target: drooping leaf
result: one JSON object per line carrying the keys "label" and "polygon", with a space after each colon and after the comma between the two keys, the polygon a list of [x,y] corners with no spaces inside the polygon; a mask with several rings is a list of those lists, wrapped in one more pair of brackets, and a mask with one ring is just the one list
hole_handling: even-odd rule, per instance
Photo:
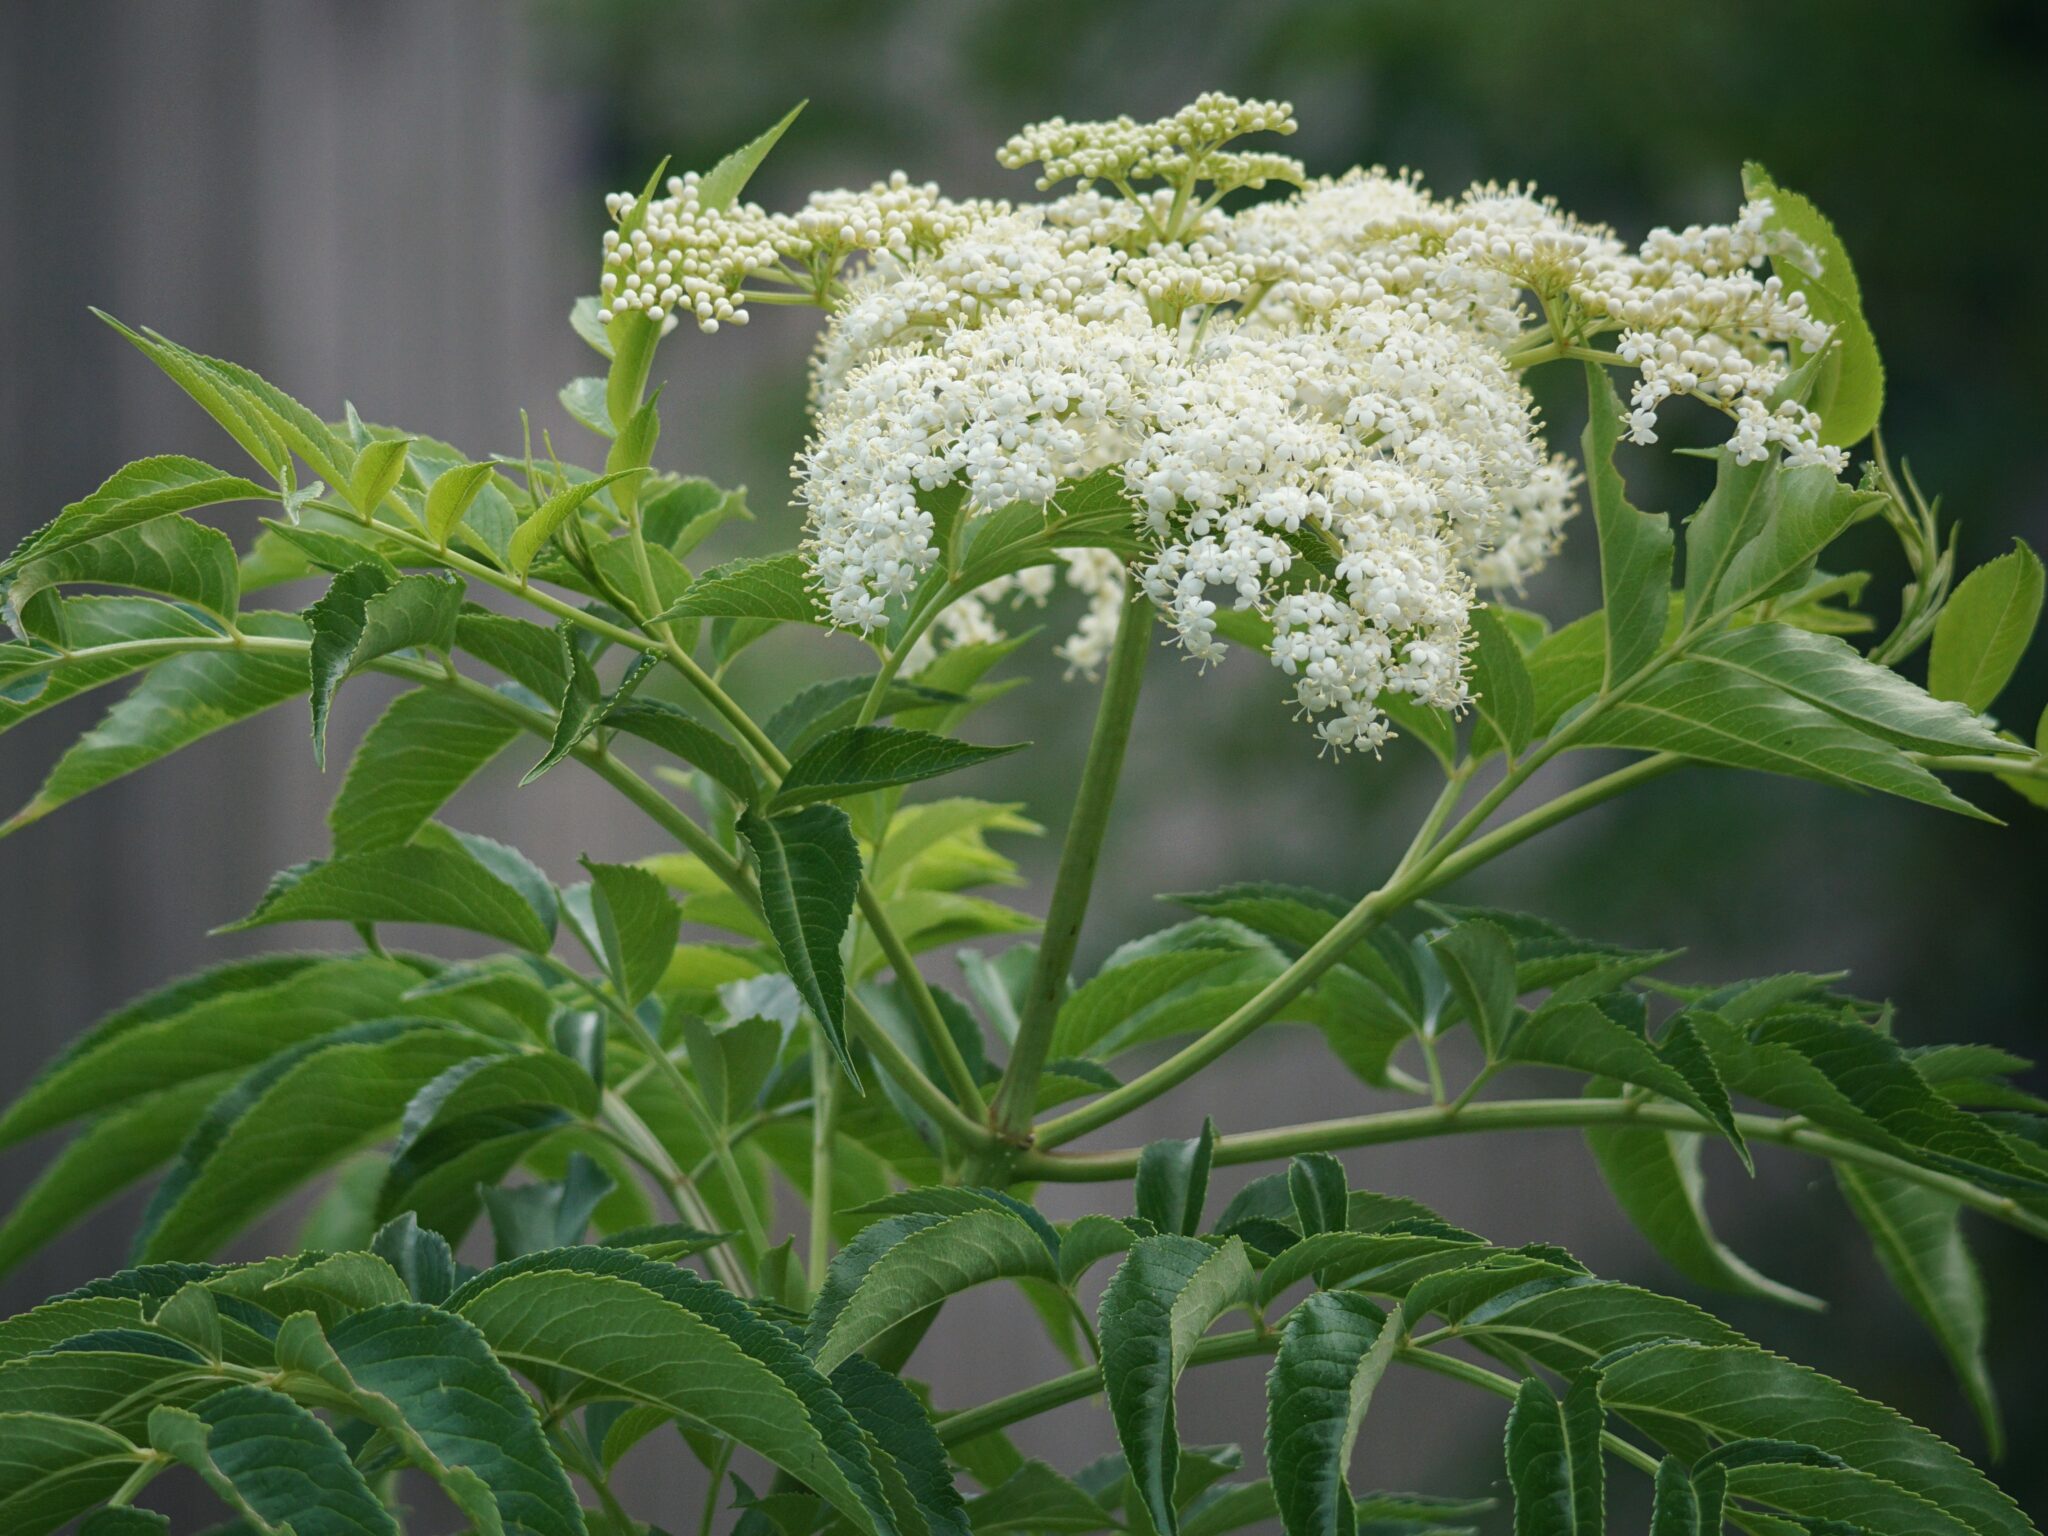
{"label": "drooping leaf", "polygon": [[1508,935],[1496,925],[1480,917],[1458,923],[1431,941],[1431,947],[1453,992],[1490,1060],[1499,1059],[1509,1037],[1519,994],[1514,951]]}
{"label": "drooping leaf", "polygon": [[1282,1524],[1289,1536],[1323,1536],[1353,1528],[1346,1471],[1377,1384],[1391,1361],[1403,1333],[1400,1324],[1363,1296],[1342,1291],[1313,1294],[1289,1315],[1268,1381],[1266,1459]]}
{"label": "drooping leaf", "polygon": [[1135,1496],[1161,1536],[1175,1536],[1179,1523],[1173,1496],[1180,1453],[1175,1421],[1174,1391],[1196,1344],[1218,1316],[1250,1299],[1254,1278],[1243,1243],[1233,1237],[1219,1247],[1192,1238],[1161,1234],[1136,1243],[1104,1292],[1098,1315],[1104,1384],[1121,1447],[1129,1464]]}
{"label": "drooping leaf", "polygon": [[1711,1230],[1703,1204],[1704,1182],[1700,1166],[1701,1138],[1693,1133],[1609,1126],[1591,1128],[1585,1133],[1601,1172],[1621,1207],[1660,1254],[1681,1273],[1700,1284],[1738,1294],[1758,1295],[1797,1307],[1818,1310],[1823,1304],[1815,1298],[1761,1274],[1721,1242]]}
{"label": "drooping leaf", "polygon": [[790,977],[850,1075],[854,1070],[845,1035],[845,980],[839,950],[858,892],[862,862],[848,816],[835,806],[815,805],[771,818],[750,807],[739,817],[738,830],[752,853],[759,878],[765,914]]}
{"label": "drooping leaf", "polygon": [[1959,1205],[1936,1191],[1877,1170],[1842,1161],[1832,1165],[1845,1198],[1870,1236],[1883,1267],[1897,1289],[1931,1330],[1949,1361],[1982,1426],[1993,1461],[2003,1456],[2004,1434],[1995,1390],[1986,1362],[1986,1308],[1981,1276],[1961,1232]]}
{"label": "drooping leaf", "polygon": [[2024,542],[2016,541],[2013,549],[1973,570],[1955,589],[1936,623],[1929,658],[1928,689],[1937,699],[1956,700],[1975,713],[1989,708],[2006,685],[2031,639],[2043,605],[2044,572],[2041,560]]}
{"label": "drooping leaf", "polygon": [[224,533],[172,513],[47,554],[35,553],[10,577],[0,577],[8,608],[18,619],[35,595],[58,586],[80,583],[120,586],[155,593],[196,606],[224,621],[233,621],[239,605],[240,577],[234,546]]}

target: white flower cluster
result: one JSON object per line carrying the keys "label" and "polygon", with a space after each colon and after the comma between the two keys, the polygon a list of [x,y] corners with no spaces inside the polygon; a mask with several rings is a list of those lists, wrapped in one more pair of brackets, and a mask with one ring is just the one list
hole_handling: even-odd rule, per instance
{"label": "white flower cluster", "polygon": [[[1377,748],[1390,733],[1380,701],[1391,694],[1455,711],[1469,702],[1464,660],[1480,587],[1518,587],[1551,556],[1574,509],[1575,472],[1545,447],[1520,367],[1549,356],[1606,356],[1638,370],[1631,432],[1650,442],[1660,406],[1680,393],[1711,402],[1734,418],[1736,455],[1839,463],[1804,408],[1776,401],[1797,349],[1826,345],[1829,332],[1761,265],[1787,249],[1758,201],[1731,225],[1656,232],[1637,250],[1521,188],[1488,186],[1439,200],[1406,173],[1354,172],[1232,214],[1218,199],[1258,175],[1299,181],[1298,166],[1223,148],[1241,132],[1293,130],[1287,105],[1211,96],[1154,124],[1050,122],[1026,129],[1002,150],[1006,166],[1041,165],[1041,189],[1075,178],[1076,189],[1038,205],[954,204],[899,179],[858,197],[833,193],[783,223],[750,209],[705,216],[682,181],[619,261],[703,317],[691,280],[710,283],[711,318],[762,256],[808,272],[868,252],[835,282],[813,381],[817,431],[796,466],[817,586],[835,624],[871,631],[936,565],[934,495],[959,486],[965,519],[1016,503],[1047,507],[1056,539],[1060,486],[1106,469],[1122,480],[1142,554],[1131,572],[1100,548],[1061,550],[1059,574],[1088,596],[1087,618],[1061,651],[1075,670],[1094,671],[1113,639],[1127,579],[1139,581],[1190,656],[1219,658],[1219,602],[1263,618],[1298,705],[1330,748]],[[1054,566],[1006,575],[942,613],[932,634],[950,645],[993,636],[996,605],[1050,596]],[[665,252],[707,252],[687,266]]]}
{"label": "white flower cluster", "polygon": [[639,310],[671,330],[680,315],[690,314],[704,332],[715,332],[721,323],[745,324],[744,285],[751,278],[802,291],[825,293],[844,262],[859,253],[907,258],[936,252],[984,218],[1004,212],[1004,204],[953,203],[932,183],[914,184],[900,171],[863,192],[833,191],[814,193],[796,214],[772,214],[753,204],[706,208],[697,173],[668,179],[666,197],[652,198],[643,213],[634,194],[618,193],[606,197],[607,210],[621,226],[605,234],[599,318],[608,323],[616,313]]}

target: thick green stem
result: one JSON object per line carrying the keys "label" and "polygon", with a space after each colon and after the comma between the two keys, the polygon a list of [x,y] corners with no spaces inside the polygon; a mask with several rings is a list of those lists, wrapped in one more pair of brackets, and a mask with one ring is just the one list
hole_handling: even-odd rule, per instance
{"label": "thick green stem", "polygon": [[[1229,1165],[1281,1159],[1303,1153],[1396,1143],[1471,1132],[1627,1125],[1716,1135],[1719,1128],[1689,1107],[1656,1100],[1562,1098],[1429,1105],[1217,1138],[1214,1163]],[[1925,1187],[2034,1236],[2048,1239],[2048,1218],[1958,1176],[1922,1166],[1854,1140],[1822,1130],[1803,1118],[1737,1113],[1734,1121],[1748,1140],[1780,1145],[1821,1157],[1866,1166]],[[1134,1176],[1140,1151],[1135,1149],[1058,1155],[1027,1151],[1018,1158],[1014,1171],[1020,1179],[1050,1182],[1115,1180]]]}
{"label": "thick green stem", "polygon": [[990,1111],[998,1133],[1017,1141],[1027,1136],[1035,1110],[1038,1082],[1049,1051],[1060,998],[1068,978],[1088,904],[1140,692],[1153,623],[1152,603],[1136,581],[1132,581],[1122,613],[1038,952],[1021,1010],[1014,1050]]}
{"label": "thick green stem", "polygon": [[813,1092],[808,1280],[813,1296],[823,1287],[830,1258],[833,1207],[834,1146],[839,1069],[820,1030],[811,1050]]}

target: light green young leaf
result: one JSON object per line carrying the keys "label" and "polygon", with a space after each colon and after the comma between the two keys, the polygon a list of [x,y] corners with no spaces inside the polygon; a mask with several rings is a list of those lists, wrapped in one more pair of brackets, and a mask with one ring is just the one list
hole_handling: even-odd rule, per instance
{"label": "light green young leaf", "polygon": [[861,874],[860,853],[847,815],[836,807],[815,805],[771,818],[750,807],[739,817],[738,830],[753,856],[760,883],[763,909],[788,973],[851,1078],[857,1078],[845,1037],[845,978],[839,950],[857,896]]}
{"label": "light green young leaf", "polygon": [[207,412],[279,484],[285,484],[290,455],[270,423],[241,392],[216,373],[207,360],[159,337],[137,333],[107,313],[94,308],[93,313],[127,339]]}
{"label": "light green young leaf", "polygon": [[1136,1243],[1106,1288],[1098,1313],[1103,1379],[1120,1445],[1129,1464],[1134,1494],[1160,1536],[1177,1536],[1178,1517],[1173,1498],[1180,1453],[1175,1420],[1174,1390],[1197,1342],[1220,1315],[1250,1300],[1255,1279],[1243,1243],[1234,1237],[1219,1247],[1188,1237],[1161,1234]]}
{"label": "light green young leaf", "polygon": [[334,1536],[397,1536],[398,1528],[330,1429],[289,1397],[263,1387],[240,1384],[210,1395],[187,1409],[171,1405],[157,1406],[149,1417],[151,1446],[191,1468],[258,1533],[317,1532]]}
{"label": "light green young leaf", "polygon": [[336,854],[360,853],[404,844],[442,808],[448,800],[519,735],[519,725],[485,702],[422,688],[398,696],[367,733],[352,760],[340,792],[327,814]]}
{"label": "light green young leaf", "polygon": [[1601,559],[1606,680],[1609,686],[1633,674],[1656,653],[1667,622],[1673,560],[1673,537],[1668,516],[1639,511],[1628,502],[1626,487],[1613,458],[1621,436],[1622,407],[1603,365],[1585,363],[1590,417],[1582,439],[1582,459],[1586,470]]}
{"label": "light green young leaf", "polygon": [[729,208],[736,202],[757,169],[808,102],[801,101],[774,125],[745,145],[722,158],[698,183],[699,204],[703,209],[714,211]]}
{"label": "light green young leaf", "polygon": [[[1712,614],[1731,614],[1755,601],[1792,592],[1811,572],[1818,555],[1852,524],[1874,513],[1882,500],[1881,494],[1858,490],[1840,481],[1823,465],[1807,465],[1790,468],[1770,467],[1755,504],[1762,517],[1752,538],[1726,551],[1725,569],[1702,600]],[[1695,616],[1688,580],[1688,618]]]}
{"label": "light green young leaf", "polygon": [[643,468],[604,474],[573,485],[544,500],[513,532],[507,549],[507,564],[514,573],[524,578],[542,549],[554,536],[558,529],[590,499],[612,484],[629,476],[645,473]]}
{"label": "light green young leaf", "polygon": [[1993,1461],[2003,1459],[2004,1433],[1995,1389],[1986,1362],[1986,1310],[1982,1280],[1960,1228],[1958,1204],[1925,1186],[1857,1165],[1837,1161],[1832,1165],[1845,1198],[1870,1237],[1887,1275],[1940,1343],[1981,1424]]}
{"label": "light green young leaf", "polygon": [[2043,605],[2044,571],[2040,558],[2024,542],[2016,540],[2013,549],[1975,569],[1957,586],[1936,623],[1929,658],[1928,689],[1936,698],[1958,701],[1975,713],[1988,709],[2005,687],[2031,639]]}
{"label": "light green young leaf", "polygon": [[386,496],[390,495],[405,475],[407,453],[412,440],[402,437],[380,437],[372,440],[360,450],[351,469],[347,489],[349,501],[366,521],[373,519]]}
{"label": "light green young leaf", "polygon": [[1746,198],[1769,198],[1773,209],[1766,228],[1794,236],[1815,259],[1781,253],[1773,258],[1773,269],[1791,292],[1804,293],[1813,316],[1835,328],[1829,353],[1809,405],[1822,417],[1821,442],[1850,447],[1877,427],[1884,399],[1884,373],[1876,343],[1862,310],[1860,288],[1846,250],[1831,224],[1805,196],[1778,186],[1760,164],[1750,162],[1743,169],[1743,187]]}
{"label": "light green young leaf", "polygon": [[443,550],[469,510],[495,473],[495,466],[489,463],[472,463],[453,466],[439,473],[428,488],[425,503],[425,519],[428,535]]}
{"label": "light green young leaf", "polygon": [[591,905],[599,948],[597,956],[627,1007],[636,1006],[660,980],[674,952],[680,929],[681,910],[657,875],[636,866],[595,863],[586,859],[583,864],[592,876]]}
{"label": "light green young leaf", "polygon": [[1321,1536],[1351,1528],[1347,1472],[1356,1441],[1375,1390],[1402,1338],[1402,1327],[1367,1298],[1350,1292],[1321,1292],[1309,1297],[1288,1317],[1267,1385],[1266,1459],[1281,1522],[1288,1536]]}

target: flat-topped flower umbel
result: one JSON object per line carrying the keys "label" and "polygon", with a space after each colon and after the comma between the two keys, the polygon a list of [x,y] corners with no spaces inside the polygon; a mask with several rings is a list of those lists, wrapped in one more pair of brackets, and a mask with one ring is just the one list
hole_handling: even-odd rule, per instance
{"label": "flat-topped flower umbel", "polygon": [[[815,578],[835,624],[877,630],[940,558],[933,494],[961,486],[967,515],[1052,499],[1061,484],[1113,469],[1129,498],[1141,551],[1132,569],[1186,651],[1203,662],[1220,658],[1219,602],[1271,627],[1270,655],[1329,746],[1378,748],[1390,735],[1383,694],[1458,711],[1470,700],[1468,617],[1483,587],[1519,588],[1551,555],[1573,510],[1574,471],[1547,448],[1520,369],[1619,331],[1613,358],[1638,368],[1631,433],[1652,442],[1657,409],[1674,394],[1697,395],[1730,413],[1736,456],[1747,463],[1780,443],[1794,462],[1844,463],[1803,404],[1779,397],[1795,357],[1826,345],[1830,333],[1763,263],[1800,245],[1772,226],[1770,200],[1752,200],[1732,225],[1655,232],[1638,251],[1520,188],[1477,187],[1451,202],[1380,170],[1309,182],[1297,160],[1227,147],[1246,134],[1295,130],[1290,105],[1207,94],[1169,119],[1032,125],[1001,149],[1005,166],[1041,166],[1038,189],[1075,188],[1041,203],[956,202],[899,174],[863,193],[818,193],[795,215],[706,205],[700,181],[678,177],[643,210],[631,195],[609,200],[630,231],[606,235],[605,316],[637,307],[667,324],[688,312],[706,329],[746,318],[748,301],[806,296],[831,312],[815,366],[816,433],[796,468]],[[1126,578],[1120,563],[1094,548],[1068,552],[1065,574],[1093,600],[1064,656],[1091,672],[1108,655]],[[989,638],[996,599],[1046,596],[1053,571],[1003,576],[936,618],[936,633],[953,642]],[[1224,197],[1276,183],[1290,194],[1232,210]]]}

